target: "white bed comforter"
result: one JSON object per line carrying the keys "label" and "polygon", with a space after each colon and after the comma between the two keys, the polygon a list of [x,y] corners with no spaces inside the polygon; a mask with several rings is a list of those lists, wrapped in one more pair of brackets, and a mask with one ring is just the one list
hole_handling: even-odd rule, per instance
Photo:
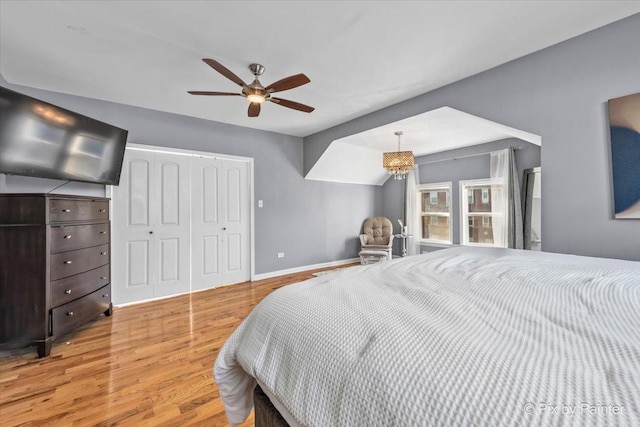
{"label": "white bed comforter", "polygon": [[252,411],[252,391],[257,379],[266,391],[282,407],[290,423],[311,426],[536,425],[615,425],[640,426],[640,263],[524,251],[477,248],[454,248],[369,266],[349,268],[276,290],[260,303],[227,341],[215,362],[214,373],[230,423],[241,423]]}

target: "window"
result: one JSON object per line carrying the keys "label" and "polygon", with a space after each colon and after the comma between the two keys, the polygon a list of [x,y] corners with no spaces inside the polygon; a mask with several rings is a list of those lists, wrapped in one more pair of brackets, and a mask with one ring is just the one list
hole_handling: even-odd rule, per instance
{"label": "window", "polygon": [[420,241],[451,244],[450,206],[451,194],[451,183],[437,183],[435,184],[426,184],[418,187],[419,210],[421,229]]}
{"label": "window", "polygon": [[489,202],[489,196],[490,188],[482,188],[482,203],[484,204],[488,204]]}
{"label": "window", "polygon": [[494,182],[490,179],[481,179],[483,180],[460,181],[460,194],[466,195],[466,200],[461,200],[461,244],[466,245],[491,246],[496,246],[493,237],[507,230],[497,229],[493,227],[502,227],[502,214],[492,209],[492,202],[494,202],[495,198],[502,195],[502,185]]}

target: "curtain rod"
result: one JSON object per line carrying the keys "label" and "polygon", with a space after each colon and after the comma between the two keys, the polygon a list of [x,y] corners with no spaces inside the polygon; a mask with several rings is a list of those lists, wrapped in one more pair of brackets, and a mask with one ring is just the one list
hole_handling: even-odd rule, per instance
{"label": "curtain rod", "polygon": [[[425,162],[416,163],[417,166],[435,163],[446,161],[456,160],[465,158],[478,156],[492,154],[490,153],[497,151],[501,151],[499,150],[495,150],[493,151],[486,152],[471,154],[470,155],[456,156],[452,157],[438,160],[436,160]],[[515,150],[520,150],[523,148],[520,146],[518,147],[506,147],[508,148],[512,148]]]}

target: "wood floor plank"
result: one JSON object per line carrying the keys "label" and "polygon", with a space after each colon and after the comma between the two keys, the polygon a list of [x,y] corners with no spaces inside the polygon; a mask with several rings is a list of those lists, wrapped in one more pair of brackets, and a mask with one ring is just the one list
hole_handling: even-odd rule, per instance
{"label": "wood floor plank", "polygon": [[[33,348],[0,352],[0,426],[50,425],[55,426],[227,426],[222,402],[212,376],[213,364],[223,343],[255,306],[272,291],[286,285],[308,279],[319,269],[252,282],[248,282],[115,309],[112,317],[103,317],[54,342],[50,358],[37,359]],[[243,426],[253,426],[252,414]]]}

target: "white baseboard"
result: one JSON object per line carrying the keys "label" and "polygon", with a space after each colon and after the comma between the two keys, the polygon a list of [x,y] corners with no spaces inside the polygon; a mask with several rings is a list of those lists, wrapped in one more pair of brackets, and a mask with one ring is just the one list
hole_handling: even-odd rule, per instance
{"label": "white baseboard", "polygon": [[254,281],[266,279],[305,271],[328,267],[339,266],[356,262],[360,262],[360,258],[350,258],[352,259],[347,259],[323,263],[292,268],[288,269],[259,274],[255,274],[252,280]]}
{"label": "white baseboard", "polygon": [[[353,258],[351,259],[347,259],[323,263],[305,266],[259,274],[254,275],[253,281],[261,280],[295,273],[322,268],[344,265],[360,261],[360,258]],[[239,283],[229,283],[205,289],[194,290],[176,294],[137,301],[124,303],[114,304],[114,307],[119,308],[148,302],[161,300],[187,294],[205,291],[226,286],[232,286]],[[238,282],[242,284],[247,282]]]}
{"label": "white baseboard", "polygon": [[248,283],[246,282],[236,282],[232,283],[227,283],[212,287],[204,289],[197,289],[170,295],[152,298],[137,301],[122,303],[114,304],[114,308],[118,308],[150,302],[162,300],[179,296],[201,292],[208,291],[224,287],[231,286],[242,283]]}
{"label": "white baseboard", "polygon": [[121,308],[129,306],[141,304],[150,302],[155,301],[157,301],[182,295],[186,294],[184,292],[178,294],[166,296],[147,299],[137,301],[122,303],[113,303],[113,307],[116,308]]}

